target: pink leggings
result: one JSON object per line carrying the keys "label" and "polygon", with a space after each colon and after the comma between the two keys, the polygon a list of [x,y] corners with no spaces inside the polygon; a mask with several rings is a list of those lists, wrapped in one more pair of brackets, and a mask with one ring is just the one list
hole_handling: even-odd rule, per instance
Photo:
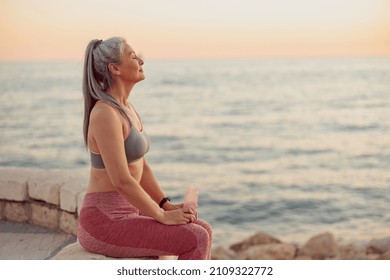
{"label": "pink leggings", "polygon": [[185,260],[196,259],[201,260],[210,259],[210,251],[212,239],[212,233],[210,225],[205,221],[198,219],[196,222],[183,225],[170,226],[161,224],[152,218],[146,216],[140,215],[139,210],[131,205],[117,192],[99,192],[86,194],[80,214],[77,233],[78,239],[83,248],[90,252],[102,254],[112,257],[126,258],[148,256],[177,255],[179,260]]}

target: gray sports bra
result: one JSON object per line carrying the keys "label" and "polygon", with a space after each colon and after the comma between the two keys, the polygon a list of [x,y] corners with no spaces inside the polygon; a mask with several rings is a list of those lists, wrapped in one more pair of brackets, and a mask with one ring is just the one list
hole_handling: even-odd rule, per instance
{"label": "gray sports bra", "polygon": [[[140,131],[130,123],[130,132],[126,139],[124,140],[124,144],[127,161],[128,163],[132,163],[141,158],[147,153],[150,147],[150,141],[148,136],[144,130]],[[104,169],[105,167],[103,160],[100,154],[95,153],[90,150],[91,163],[92,167],[99,169]]]}

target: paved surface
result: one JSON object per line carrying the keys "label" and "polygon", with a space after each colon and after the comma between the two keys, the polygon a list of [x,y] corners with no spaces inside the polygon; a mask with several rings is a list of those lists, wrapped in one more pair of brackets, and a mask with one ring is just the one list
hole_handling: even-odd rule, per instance
{"label": "paved surface", "polygon": [[56,231],[29,224],[11,222],[0,220],[0,260],[42,260],[49,259],[55,255],[58,251],[67,245],[76,241],[76,236],[69,234],[67,234],[61,231]]}

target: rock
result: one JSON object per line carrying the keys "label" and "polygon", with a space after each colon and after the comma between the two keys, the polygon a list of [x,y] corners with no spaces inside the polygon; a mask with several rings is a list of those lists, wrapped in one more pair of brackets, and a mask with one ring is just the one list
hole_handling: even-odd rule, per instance
{"label": "rock", "polygon": [[382,254],[390,250],[390,237],[385,237],[387,238],[375,239],[371,240],[368,245],[367,249],[367,253],[377,253]]}
{"label": "rock", "polygon": [[290,260],[294,258],[296,253],[296,248],[294,245],[283,243],[276,244],[269,244],[259,245],[253,246],[244,251],[239,254],[239,259],[242,260]]}
{"label": "rock", "polygon": [[312,258],[311,257],[302,255],[303,256],[296,256],[292,259],[295,260],[312,260]]}
{"label": "rock", "polygon": [[331,233],[324,233],[315,236],[310,239],[303,247],[303,248],[299,250],[298,255],[305,255],[310,257],[314,259],[325,259],[334,257],[337,253],[338,245],[334,237]]}
{"label": "rock", "polygon": [[390,250],[387,251],[383,254],[381,255],[379,259],[384,260],[390,260]]}
{"label": "rock", "polygon": [[230,246],[230,249],[236,252],[240,252],[245,250],[253,246],[265,244],[270,244],[281,243],[281,241],[274,237],[266,233],[262,232],[257,232],[256,234],[241,242],[234,244]]}
{"label": "rock", "polygon": [[365,248],[357,246],[353,244],[349,244],[347,245],[338,247],[338,251],[336,256],[331,259],[340,260],[366,260],[367,258],[366,252]]}
{"label": "rock", "polygon": [[211,257],[212,260],[232,260],[236,259],[236,257],[234,253],[230,250],[222,246],[219,246],[215,248],[214,247],[212,248]]}
{"label": "rock", "polygon": [[381,255],[379,254],[367,254],[365,260],[377,260],[381,259]]}

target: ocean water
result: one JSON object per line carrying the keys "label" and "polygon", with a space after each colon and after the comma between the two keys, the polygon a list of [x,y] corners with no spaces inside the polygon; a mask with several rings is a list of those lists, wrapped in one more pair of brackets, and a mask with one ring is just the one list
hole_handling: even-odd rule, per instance
{"label": "ocean water", "polygon": [[[200,189],[200,216],[210,222],[214,228],[215,244],[227,244],[239,241],[257,231],[269,232],[288,242],[302,243],[315,234],[330,230],[340,241],[367,242],[372,238],[390,236],[390,58],[331,58],[183,61],[145,61],[146,80],[135,86],[130,98],[140,114],[152,144],[147,158],[162,186],[175,202],[181,202],[186,186],[195,185]],[[88,153],[83,146],[82,133],[83,102],[81,90],[82,62],[0,63],[0,166],[14,166],[89,170]]]}

